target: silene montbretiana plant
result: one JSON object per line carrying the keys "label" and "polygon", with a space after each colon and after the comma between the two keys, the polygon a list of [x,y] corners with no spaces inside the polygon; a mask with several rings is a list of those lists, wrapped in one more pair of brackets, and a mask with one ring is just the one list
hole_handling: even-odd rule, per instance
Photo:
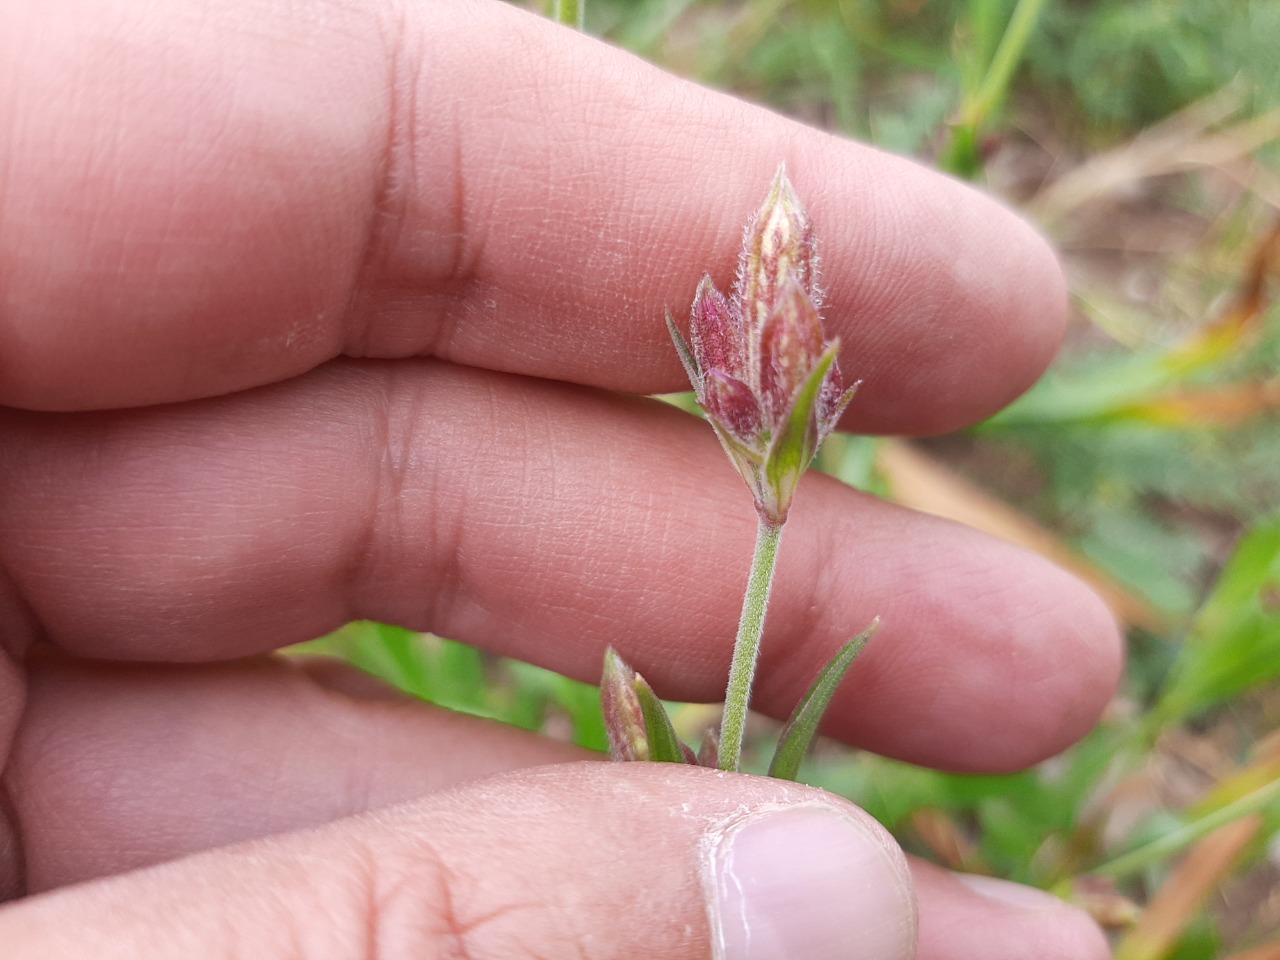
{"label": "silene montbretiana plant", "polygon": [[[782,167],[762,207],[747,225],[737,278],[731,297],[724,296],[707,276],[701,281],[692,306],[688,341],[668,314],[667,325],[699,404],[733,464],[753,494],[758,517],[758,533],[732,658],[721,727],[707,735],[699,754],[678,740],[664,707],[647,682],[610,649],[606,654],[602,684],[602,702],[612,755],[615,759],[686,762],[736,771],[739,767],[750,695],[780,541],[798,481],[852,399],[857,385],[845,386],[837,363],[839,341],[826,339],[821,319],[815,243],[811,223]],[[876,623],[845,644],[819,674],[784,728],[768,773],[793,780],[838,684],[876,627]]]}

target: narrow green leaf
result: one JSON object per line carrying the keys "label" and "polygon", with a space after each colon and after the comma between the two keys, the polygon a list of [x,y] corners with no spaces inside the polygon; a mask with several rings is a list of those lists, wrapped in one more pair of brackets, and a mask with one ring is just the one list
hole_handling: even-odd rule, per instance
{"label": "narrow green leaf", "polygon": [[817,732],[819,724],[837,688],[857,656],[873,636],[880,623],[878,616],[864,631],[847,642],[824,667],[807,693],[798,704],[782,732],[769,772],[769,776],[795,781],[802,761]]}
{"label": "narrow green leaf", "polygon": [[686,763],[688,759],[663,705],[647,682],[637,673],[634,688],[644,717],[649,743],[649,759],[658,762]]}
{"label": "narrow green leaf", "polygon": [[1242,537],[1209,596],[1197,614],[1190,633],[1183,644],[1155,713],[1163,727],[1280,676],[1280,558],[1280,518],[1259,522]]}
{"label": "narrow green leaf", "polygon": [[697,363],[691,348],[671,316],[670,312],[666,311],[665,317],[668,330],[676,350],[691,384],[694,389],[698,391],[702,378]]}

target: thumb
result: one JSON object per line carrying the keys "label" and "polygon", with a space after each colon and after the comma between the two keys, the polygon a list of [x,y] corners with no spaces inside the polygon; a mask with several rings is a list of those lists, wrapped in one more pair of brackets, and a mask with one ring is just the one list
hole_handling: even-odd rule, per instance
{"label": "thumb", "polygon": [[473,783],[417,802],[301,833],[275,837],[16,902],[0,909],[0,938],[9,960],[250,956],[262,959],[457,957],[502,960],[549,957],[757,960],[794,957],[905,960],[914,953],[915,907],[905,860],[888,835],[865,814],[832,796],[799,785],[673,765],[580,763],[537,768]]}

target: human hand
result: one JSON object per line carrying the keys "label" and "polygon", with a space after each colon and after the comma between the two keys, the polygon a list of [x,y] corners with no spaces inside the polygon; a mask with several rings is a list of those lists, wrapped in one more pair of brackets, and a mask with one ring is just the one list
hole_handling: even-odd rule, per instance
{"label": "human hand", "polygon": [[[725,957],[908,957],[918,910],[920,958],[1102,958],[1105,944],[1089,922],[1049,897],[992,881],[971,886],[903,857],[880,830],[846,803],[802,786],[668,765],[579,763],[571,748],[385,695],[354,675],[272,659],[268,652],[362,616],[433,630],[591,680],[610,642],[668,697],[713,700],[721,693],[751,532],[749,499],[704,426],[665,406],[627,395],[682,387],[661,312],[687,303],[702,271],[730,276],[743,220],[784,158],[822,236],[830,331],[843,337],[845,372],[866,382],[844,425],[889,433],[945,432],[1000,408],[1044,369],[1063,325],[1062,280],[1042,241],[995,204],[933,173],[674,80],[612,49],[495,2],[115,2],[0,5],[0,625],[1,889],[16,900],[0,910],[6,958],[255,956],[707,957],[719,936]],[[915,762],[964,770],[1013,770],[1059,750],[1091,725],[1117,678],[1120,645],[1109,615],[1087,590],[1043,561],[954,525],[905,512],[813,475],[791,516],[754,703],[784,713],[831,650],[877,613],[885,624],[831,708],[827,729],[849,742]]]}

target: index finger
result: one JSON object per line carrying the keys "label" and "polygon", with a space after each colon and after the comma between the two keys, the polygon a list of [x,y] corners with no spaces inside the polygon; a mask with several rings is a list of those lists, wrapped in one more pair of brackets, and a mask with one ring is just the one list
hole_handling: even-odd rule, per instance
{"label": "index finger", "polygon": [[988,198],[901,159],[836,139],[664,74],[632,57],[503,4],[460,0],[274,3],[264,0],[134,3],[114,0],[86,11],[75,4],[8,4],[0,17],[0,402],[43,410],[116,407],[208,396],[286,378],[340,355],[432,355],[465,364],[645,393],[677,389],[682,379],[662,323],[663,308],[684,311],[702,271],[730,280],[741,230],[780,160],[786,161],[823,241],[829,328],[845,342],[844,368],[866,384],[852,415],[863,430],[943,431],[994,411],[1038,376],[1056,344],[1063,317],[1062,284],[1054,259],[1031,230]]}

